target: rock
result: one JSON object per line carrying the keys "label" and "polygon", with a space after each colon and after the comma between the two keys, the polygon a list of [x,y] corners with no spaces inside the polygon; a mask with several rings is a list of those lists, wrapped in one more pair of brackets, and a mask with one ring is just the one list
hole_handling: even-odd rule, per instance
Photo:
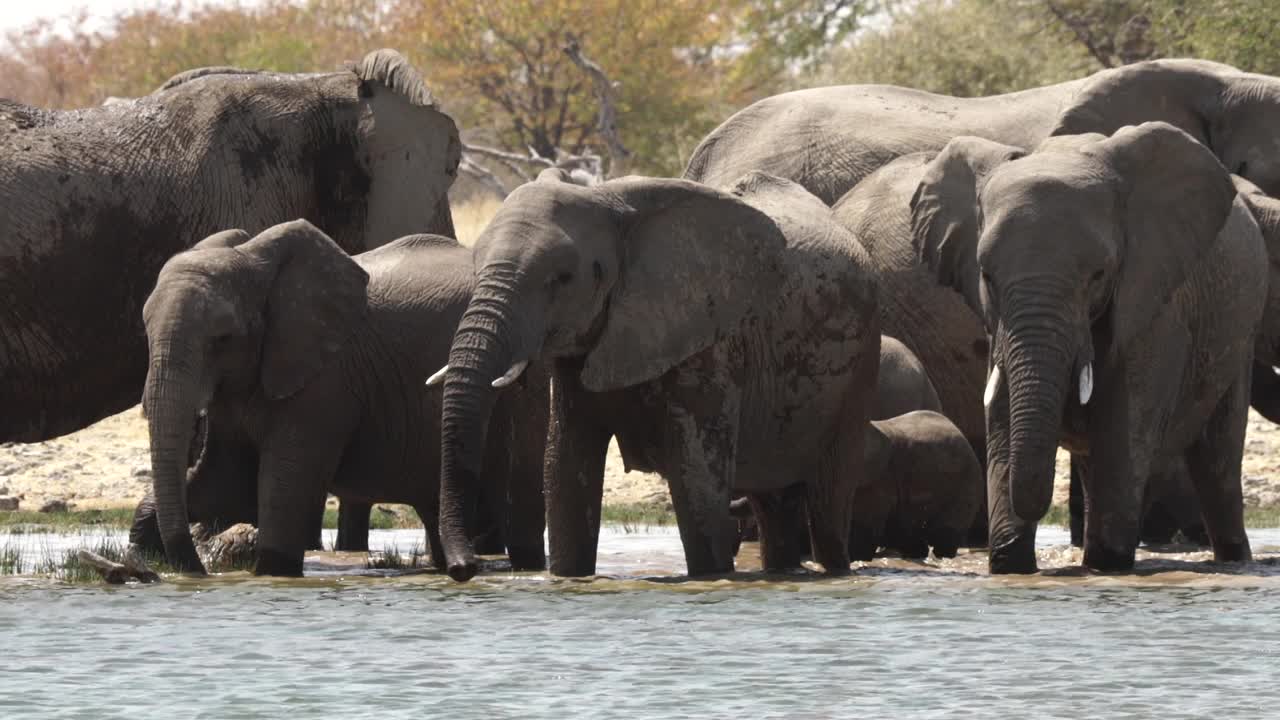
{"label": "rock", "polygon": [[0,511],[17,511],[19,508],[19,498],[15,497],[5,496],[0,498]]}
{"label": "rock", "polygon": [[152,470],[150,464],[147,465],[139,465],[134,467],[131,473],[132,477],[141,479],[146,478],[152,478]]}
{"label": "rock", "polygon": [[39,509],[39,513],[66,513],[71,509],[71,505],[67,501],[59,499],[54,499],[45,502]]}

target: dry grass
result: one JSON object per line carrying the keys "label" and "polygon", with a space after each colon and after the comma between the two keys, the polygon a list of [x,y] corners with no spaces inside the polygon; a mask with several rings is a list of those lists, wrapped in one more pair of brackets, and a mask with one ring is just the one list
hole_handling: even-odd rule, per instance
{"label": "dry grass", "polygon": [[459,242],[465,246],[471,246],[488,223],[501,207],[502,201],[492,196],[480,196],[479,198],[471,200],[452,208],[452,212],[455,229]]}

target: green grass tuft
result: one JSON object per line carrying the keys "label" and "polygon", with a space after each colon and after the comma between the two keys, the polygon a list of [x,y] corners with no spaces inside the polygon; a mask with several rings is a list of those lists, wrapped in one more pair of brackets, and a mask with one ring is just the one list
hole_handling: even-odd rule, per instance
{"label": "green grass tuft", "polygon": [[427,555],[423,545],[417,542],[410,550],[407,558],[399,552],[398,547],[393,544],[381,553],[370,552],[365,565],[367,569],[398,570],[421,568]]}
{"label": "green grass tuft", "polygon": [[609,525],[620,525],[625,533],[641,532],[652,527],[665,527],[675,523],[675,516],[673,512],[664,508],[645,504],[620,504],[603,506],[602,511],[602,523]]}
{"label": "green grass tuft", "polygon": [[29,533],[62,533],[87,526],[117,529],[126,529],[130,527],[134,512],[132,508],[110,508],[108,509],[74,510],[60,513],[44,513],[33,511],[0,511],[0,527],[9,527],[12,534]]}

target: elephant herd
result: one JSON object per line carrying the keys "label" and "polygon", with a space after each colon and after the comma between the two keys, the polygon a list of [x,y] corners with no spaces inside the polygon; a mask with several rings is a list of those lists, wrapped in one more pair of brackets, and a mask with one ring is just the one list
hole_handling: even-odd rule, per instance
{"label": "elephant herd", "polygon": [[1248,561],[1240,473],[1248,407],[1280,420],[1280,280],[1280,111],[1280,80],[1198,60],[1154,60],[1011,95],[962,99],[885,86],[824,87],[766,98],[734,114],[697,146],[682,178],[623,177],[586,187],[554,169],[512,192],[470,250],[455,242],[447,193],[461,158],[458,131],[410,63],[383,49],[335,73],[288,75],[216,67],[184,72],[148,96],[82,111],[48,111],[0,101],[0,442],[49,439],[141,402],[150,430],[154,490],[139,505],[129,540],[188,572],[204,572],[187,523],[258,525],[257,574],[301,575],[304,551],[316,546],[326,495],[342,498],[339,548],[366,548],[370,503],[406,502],[423,518],[433,563],[460,582],[476,575],[479,553],[506,552],[513,567],[575,577],[595,573],[606,450],[615,439],[627,468],[659,473],[668,483],[690,575],[731,572],[742,533],[753,523],[766,570],[798,568],[806,555],[833,575],[887,547],[911,558],[989,544],[992,573],[1035,572],[1035,528],[1050,506],[1057,447],[1071,452],[1073,531],[1088,569],[1128,570],[1140,539],[1161,531],[1206,537],[1217,561]]}

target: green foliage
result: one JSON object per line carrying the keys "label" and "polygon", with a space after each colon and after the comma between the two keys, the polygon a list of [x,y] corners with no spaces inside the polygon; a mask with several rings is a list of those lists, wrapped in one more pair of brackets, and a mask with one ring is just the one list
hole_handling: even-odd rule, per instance
{"label": "green foliage", "polygon": [[956,96],[976,96],[1003,93],[1074,78],[1096,69],[1086,51],[1048,30],[1043,20],[1011,14],[1009,6],[990,0],[923,0],[909,3],[897,2],[890,9],[890,21],[884,29],[863,32],[854,42],[833,52],[824,67],[804,80],[807,85],[877,83],[898,85]]}
{"label": "green foliage", "polygon": [[134,510],[129,508],[112,508],[108,509],[76,510],[61,513],[43,513],[31,511],[0,511],[0,527],[5,527],[13,534],[26,534],[64,532],[88,526],[96,526],[101,528],[126,529],[131,526]]}

